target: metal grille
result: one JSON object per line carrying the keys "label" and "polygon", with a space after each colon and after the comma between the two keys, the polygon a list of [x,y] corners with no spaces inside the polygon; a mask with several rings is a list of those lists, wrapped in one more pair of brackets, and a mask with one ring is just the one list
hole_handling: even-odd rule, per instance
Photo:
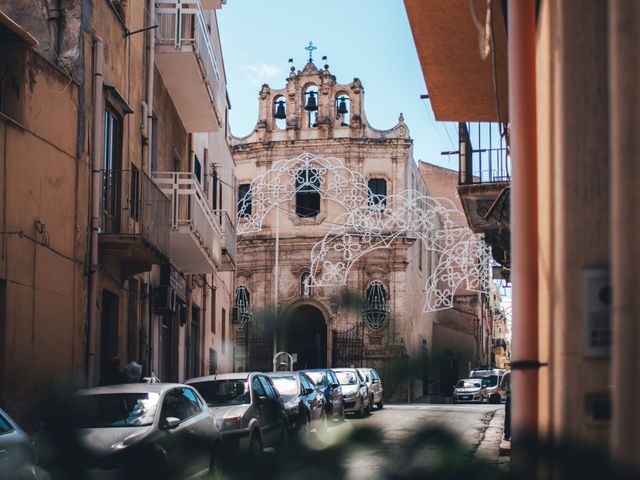
{"label": "metal grille", "polygon": [[273,335],[272,331],[264,326],[253,323],[247,330],[246,340],[247,344],[247,371],[271,371],[272,367],[273,343]]}
{"label": "metal grille", "polygon": [[352,327],[344,330],[333,330],[333,344],[332,367],[362,367],[364,354],[364,323],[360,322]]}
{"label": "metal grille", "polygon": [[363,321],[371,328],[376,330],[382,327],[386,321],[389,315],[389,310],[387,294],[382,283],[374,280],[368,288],[363,308],[362,315]]}
{"label": "metal grille", "polygon": [[232,314],[232,320],[235,327],[239,330],[245,329],[252,319],[252,312],[251,308],[250,295],[247,289],[244,285],[240,285],[236,289],[235,303],[234,304]]}

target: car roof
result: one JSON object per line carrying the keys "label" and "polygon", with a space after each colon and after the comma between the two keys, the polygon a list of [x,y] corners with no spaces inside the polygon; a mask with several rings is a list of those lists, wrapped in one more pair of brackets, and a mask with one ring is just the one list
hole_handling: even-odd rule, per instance
{"label": "car roof", "polygon": [[302,371],[280,371],[276,372],[265,372],[264,374],[269,377],[290,376],[298,377],[300,374],[304,374],[304,372]]}
{"label": "car roof", "polygon": [[128,393],[157,393],[161,394],[166,391],[178,387],[184,387],[184,384],[174,383],[127,383],[125,384],[121,384],[105,386],[95,387],[81,390],[76,393],[79,395],[98,395],[105,394]]}
{"label": "car roof", "polygon": [[482,381],[483,379],[483,377],[471,377],[467,378],[463,378],[458,380],[461,381],[468,381],[472,380],[477,381]]}
{"label": "car roof", "polygon": [[356,371],[359,369],[356,367],[340,367],[342,368],[337,368],[331,369],[337,372],[346,371]]}
{"label": "car roof", "polygon": [[191,378],[184,383],[189,384],[207,381],[222,380],[247,380],[252,373],[262,373],[260,372],[234,372],[230,373],[224,373]]}

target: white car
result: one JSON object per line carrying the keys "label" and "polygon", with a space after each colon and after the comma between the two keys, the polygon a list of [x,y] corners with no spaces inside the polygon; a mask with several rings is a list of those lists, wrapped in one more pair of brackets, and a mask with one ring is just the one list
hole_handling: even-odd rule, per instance
{"label": "white car", "polygon": [[483,396],[483,378],[466,378],[458,381],[453,390],[452,403],[481,403]]}

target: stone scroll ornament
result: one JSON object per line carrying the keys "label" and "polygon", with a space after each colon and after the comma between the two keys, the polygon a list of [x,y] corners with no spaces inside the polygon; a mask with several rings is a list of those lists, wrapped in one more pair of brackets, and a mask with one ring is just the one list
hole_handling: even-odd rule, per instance
{"label": "stone scroll ornament", "polygon": [[332,227],[312,249],[310,274],[306,281],[307,288],[337,286],[344,286],[350,269],[359,258],[376,249],[387,248],[399,237],[422,238],[426,249],[437,255],[436,267],[426,281],[424,311],[433,311],[452,308],[455,291],[464,286],[465,290],[489,292],[491,252],[480,234],[475,234],[467,227],[457,225],[452,219],[462,214],[449,199],[426,196],[414,190],[407,190],[395,195],[378,197],[371,192],[364,177],[359,173],[349,169],[337,158],[317,156],[308,152],[294,158],[279,160],[269,170],[255,178],[243,198],[239,199],[237,229],[239,235],[260,231],[269,212],[296,197],[297,192],[312,191],[342,207],[342,212],[327,222]]}

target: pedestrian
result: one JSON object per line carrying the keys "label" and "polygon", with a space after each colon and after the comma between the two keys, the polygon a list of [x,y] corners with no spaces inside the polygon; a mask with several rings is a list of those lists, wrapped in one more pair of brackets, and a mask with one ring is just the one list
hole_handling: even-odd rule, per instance
{"label": "pedestrian", "polygon": [[125,383],[126,379],[124,375],[121,370],[120,360],[118,356],[113,357],[101,379],[101,385],[113,385]]}
{"label": "pedestrian", "polygon": [[138,383],[141,381],[142,373],[142,365],[141,365],[134,361],[132,361],[126,365],[125,370],[126,383]]}

